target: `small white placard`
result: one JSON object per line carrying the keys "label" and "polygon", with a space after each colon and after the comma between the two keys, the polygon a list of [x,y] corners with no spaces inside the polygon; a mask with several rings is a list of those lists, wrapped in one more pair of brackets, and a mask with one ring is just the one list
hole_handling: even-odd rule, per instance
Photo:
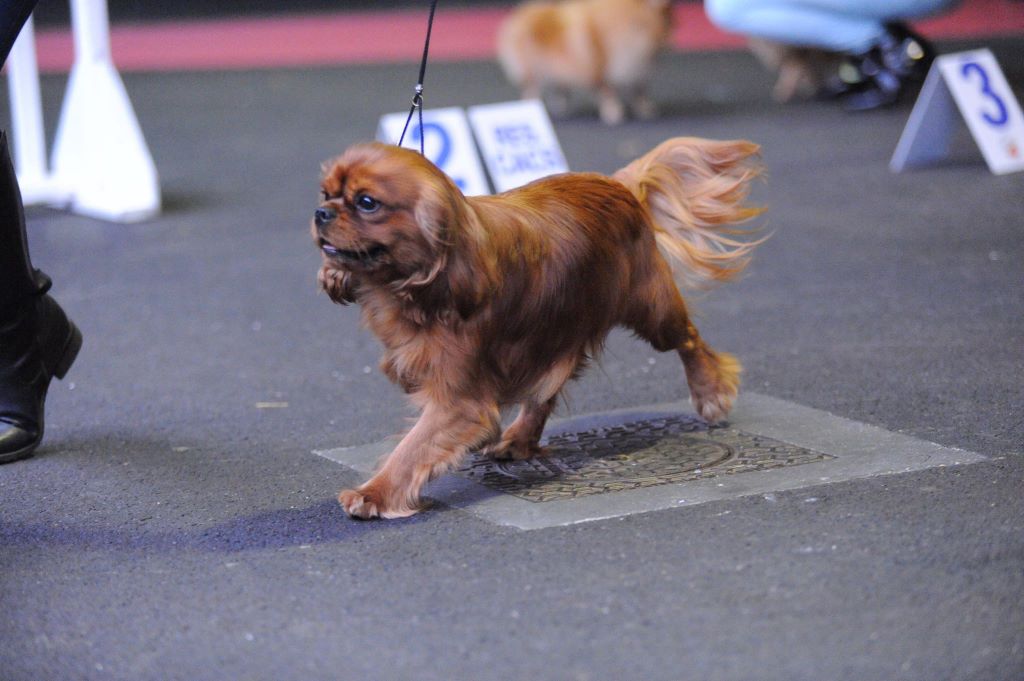
{"label": "small white placard", "polygon": [[[445,108],[423,110],[423,131],[420,130],[418,112],[414,112],[408,126],[402,146],[419,151],[422,134],[424,154],[448,175],[466,195],[479,195],[491,193],[478,154],[464,110],[458,107]],[[377,136],[378,140],[397,145],[408,117],[408,112],[384,115],[380,120]]]}
{"label": "small white placard", "polygon": [[468,108],[468,116],[489,174],[497,192],[502,192],[549,175],[568,171],[568,166],[545,108],[539,100],[523,100],[510,102],[476,106]]}
{"label": "small white placard", "polygon": [[1024,170],[1024,115],[993,54],[987,48],[941,56],[937,58],[930,71],[889,166],[896,172],[908,166],[934,162],[946,156],[956,124],[954,108],[958,109],[993,174],[1004,174]]}

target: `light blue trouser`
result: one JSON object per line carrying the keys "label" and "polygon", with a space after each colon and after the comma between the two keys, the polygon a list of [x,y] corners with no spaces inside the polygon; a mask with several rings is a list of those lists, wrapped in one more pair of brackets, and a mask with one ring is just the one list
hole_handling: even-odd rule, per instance
{"label": "light blue trouser", "polygon": [[916,19],[951,7],[957,0],[705,0],[704,6],[709,19],[723,30],[795,45],[817,47],[834,51],[856,53],[864,52],[876,43],[883,33],[883,22]]}

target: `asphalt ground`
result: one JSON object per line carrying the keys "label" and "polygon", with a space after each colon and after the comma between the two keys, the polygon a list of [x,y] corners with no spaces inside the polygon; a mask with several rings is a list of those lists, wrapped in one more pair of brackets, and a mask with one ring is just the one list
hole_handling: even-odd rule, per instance
{"label": "asphalt ground", "polygon": [[[413,412],[376,368],[379,345],[358,323],[358,310],[334,306],[314,287],[319,255],[308,236],[320,162],[374,133],[379,114],[406,108],[415,64],[240,72],[128,74],[125,81],[160,172],[166,212],[146,224],[110,224],[38,207],[27,212],[33,258],[55,280],[54,293],[85,334],[83,351],[66,381],[54,383],[47,405],[47,438],[33,459],[0,467],[0,679],[25,679],[1024,679],[1024,244],[1021,215],[1024,175],[992,176],[964,138],[949,164],[896,176],[886,169],[909,108],[851,116],[826,103],[779,105],[769,99],[770,80],[746,53],[670,55],[658,67],[654,90],[663,118],[609,130],[585,113],[555,123],[572,169],[609,172],[673,134],[752,139],[761,144],[769,174],[754,196],[769,207],[763,227],[772,232],[743,281],[693,298],[703,336],[744,361],[746,389],[986,457],[985,461],[532,531],[498,527],[459,510],[439,506],[405,521],[355,522],[343,516],[334,494],[361,477],[312,451],[375,442],[402,430]],[[563,415],[679,400],[687,395],[678,361],[617,332],[602,361],[571,389]],[[428,77],[428,105],[468,105],[514,98],[493,62],[432,64]],[[1024,43],[1006,39],[990,43],[1020,98],[1024,85]],[[64,80],[47,76],[43,92],[52,129]]]}

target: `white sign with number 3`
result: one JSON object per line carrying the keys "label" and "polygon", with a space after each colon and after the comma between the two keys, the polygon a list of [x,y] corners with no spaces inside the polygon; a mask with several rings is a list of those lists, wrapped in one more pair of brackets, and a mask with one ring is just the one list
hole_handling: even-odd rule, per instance
{"label": "white sign with number 3", "polygon": [[1002,174],[1024,169],[1024,115],[993,54],[988,48],[938,57],[936,63],[974,138],[993,173]]}
{"label": "white sign with number 3", "polygon": [[891,169],[898,172],[908,167],[926,165],[948,157],[956,128],[962,125],[958,119],[965,121],[992,174],[1003,174],[1024,170],[1024,115],[992,52],[986,48],[938,57],[928,74],[890,163]]}

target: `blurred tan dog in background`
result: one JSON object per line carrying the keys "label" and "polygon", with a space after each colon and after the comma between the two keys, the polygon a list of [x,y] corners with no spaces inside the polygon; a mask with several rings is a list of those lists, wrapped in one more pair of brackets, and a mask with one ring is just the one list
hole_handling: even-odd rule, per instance
{"label": "blurred tan dog in background", "polygon": [[506,75],[519,89],[524,98],[539,98],[546,95],[555,113],[565,113],[572,91],[590,92],[596,99],[601,120],[610,125],[620,124],[627,116],[627,108],[637,118],[648,119],[655,115],[655,107],[646,92],[655,57],[667,43],[671,26],[671,9],[669,0],[533,0],[518,7],[503,23],[498,34],[498,56]]}

